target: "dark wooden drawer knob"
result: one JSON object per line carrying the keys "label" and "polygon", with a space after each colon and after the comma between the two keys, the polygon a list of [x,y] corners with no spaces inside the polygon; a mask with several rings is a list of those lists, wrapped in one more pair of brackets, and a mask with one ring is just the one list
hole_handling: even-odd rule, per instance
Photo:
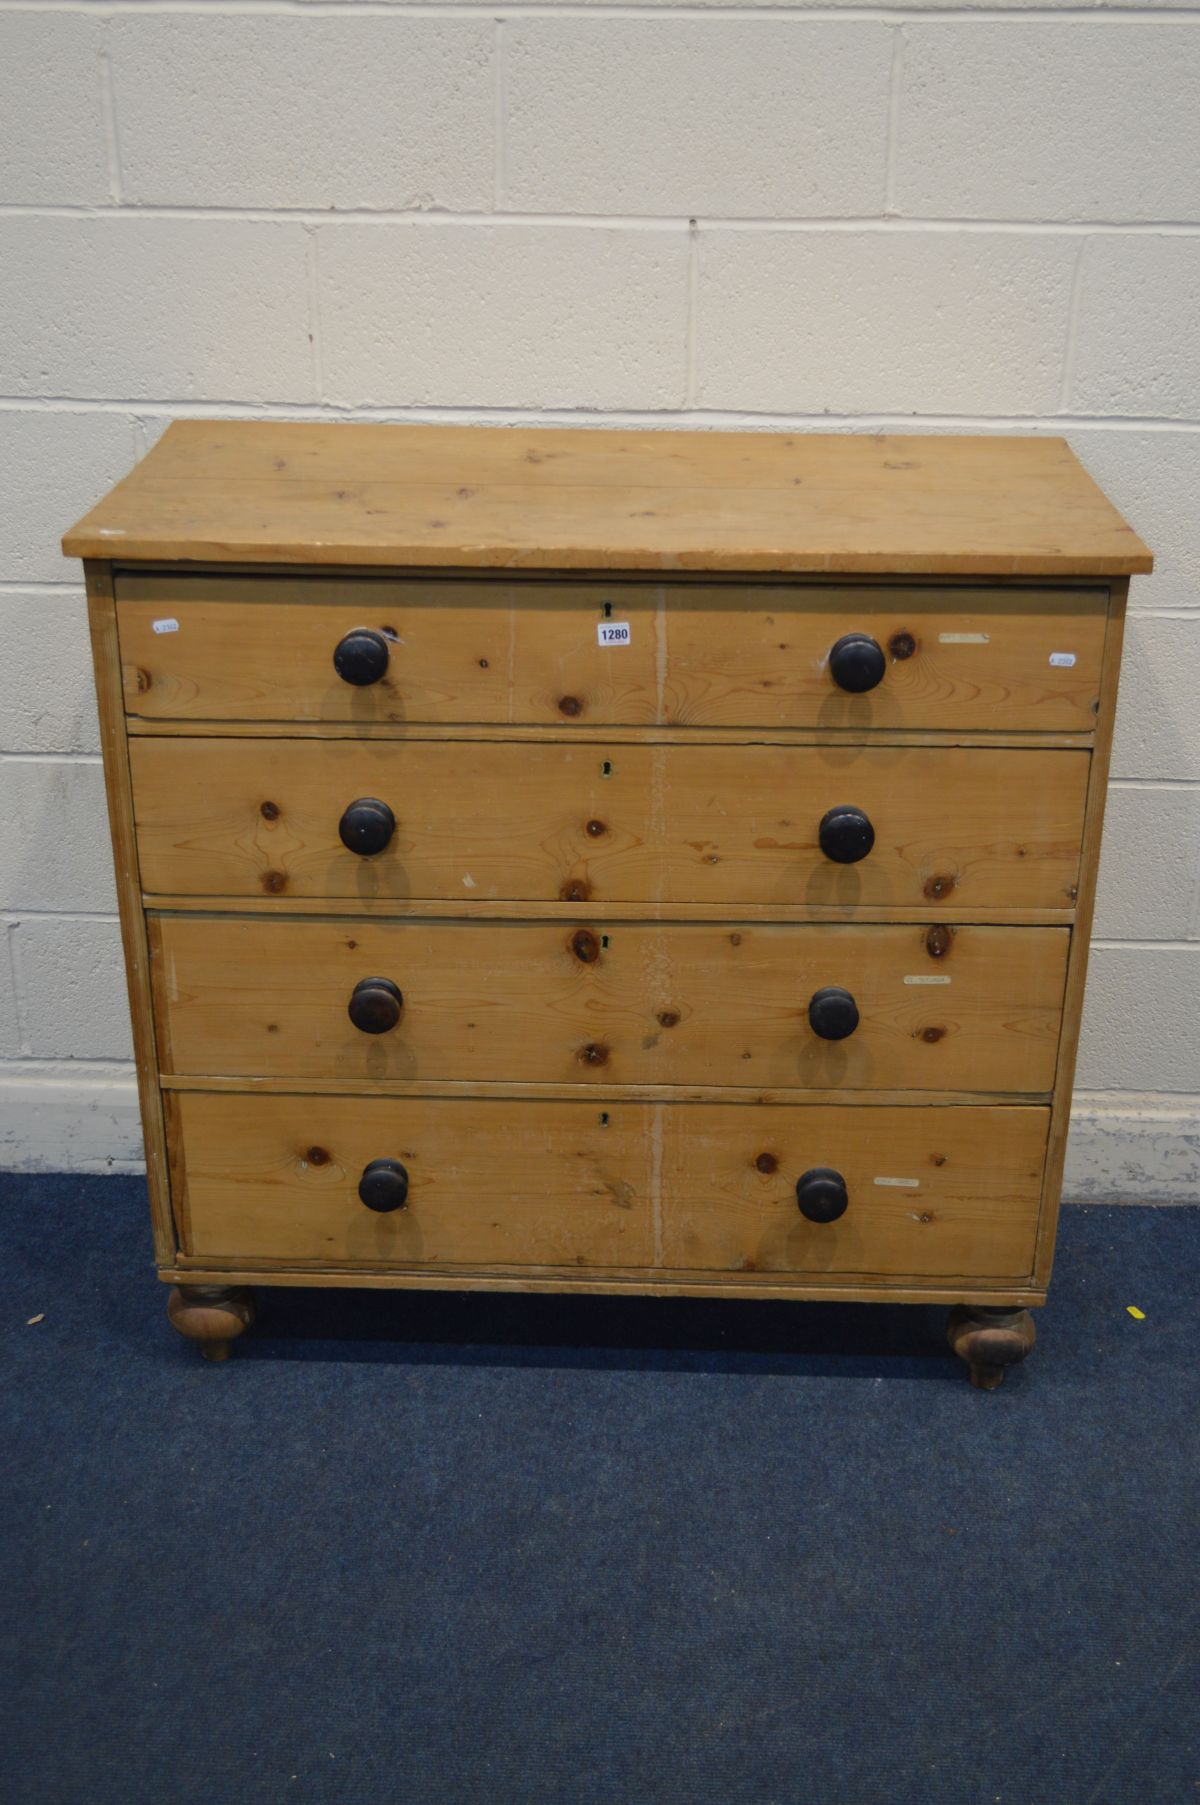
{"label": "dark wooden drawer knob", "polygon": [[353,686],[364,687],[380,681],[387,671],[389,659],[389,643],[381,632],[367,628],[356,628],[342,638],[333,652],[333,663],[338,676]]}
{"label": "dark wooden drawer knob", "polygon": [[811,996],[808,1008],[808,1019],[813,1032],[820,1038],[830,1041],[840,1041],[852,1035],[859,1024],[860,1017],[854,997],[844,988],[831,986],[820,989]]}
{"label": "dark wooden drawer knob", "polygon": [[386,803],[376,798],[360,798],[350,804],[342,815],[339,824],[339,836],[348,850],[365,857],[376,854],[384,850],[392,838],[396,825],[394,813]]}
{"label": "dark wooden drawer knob", "polygon": [[847,864],[860,861],[870,853],[875,841],[874,829],[868,817],[861,809],[847,805],[839,805],[828,810],[821,820],[819,828],[819,842],[822,853],[833,862]]}
{"label": "dark wooden drawer knob", "polygon": [[402,1163],[394,1159],[382,1158],[370,1162],[364,1169],[358,1187],[359,1198],[366,1207],[378,1213],[385,1213],[406,1208],[409,1183],[408,1172]]}
{"label": "dark wooden drawer knob", "polygon": [[390,1032],[399,1022],[403,1007],[403,996],[397,985],[388,978],[372,977],[360,980],[355,986],[348,1005],[349,1018],[355,1027],[366,1034],[376,1035]]}
{"label": "dark wooden drawer knob", "polygon": [[882,680],[886,672],[886,660],[883,650],[874,639],[863,633],[853,632],[840,637],[830,651],[829,660],[830,673],[837,686],[850,693],[864,693],[876,687]]}
{"label": "dark wooden drawer knob", "polygon": [[845,1181],[840,1173],[831,1168],[812,1168],[804,1173],[796,1182],[797,1203],[801,1213],[809,1220],[818,1223],[829,1223],[844,1215],[848,1205],[848,1196]]}

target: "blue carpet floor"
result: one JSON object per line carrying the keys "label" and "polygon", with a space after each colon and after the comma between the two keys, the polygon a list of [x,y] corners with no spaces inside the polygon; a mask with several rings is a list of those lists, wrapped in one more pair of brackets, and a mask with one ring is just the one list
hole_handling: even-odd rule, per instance
{"label": "blue carpet floor", "polygon": [[1199,1800],[1196,1303],[1200,1210],[1067,1210],[1054,1289],[1033,1358],[994,1394],[974,1393],[942,1342],[942,1310],[260,1290],[260,1324],[225,1368],[207,1365],[167,1327],[163,1291],[150,1272],[142,1186],[135,1180],[0,1176],[3,1391],[0,1798],[14,1805],[734,1805],[1177,1805]]}

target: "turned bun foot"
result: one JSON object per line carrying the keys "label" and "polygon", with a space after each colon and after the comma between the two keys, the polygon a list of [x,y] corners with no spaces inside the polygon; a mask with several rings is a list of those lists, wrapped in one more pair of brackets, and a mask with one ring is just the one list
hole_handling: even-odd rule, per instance
{"label": "turned bun foot", "polygon": [[253,1294],[248,1288],[215,1286],[177,1286],[171,1290],[168,1300],[168,1317],[175,1329],[186,1338],[199,1344],[201,1354],[209,1361],[220,1362],[228,1358],[235,1339],[254,1322],[255,1312]]}
{"label": "turned bun foot", "polygon": [[1001,1383],[1007,1368],[1024,1360],[1035,1343],[1036,1333],[1032,1317],[1026,1309],[961,1305],[950,1310],[947,1326],[947,1337],[954,1352],[967,1363],[972,1385],[982,1389],[993,1389]]}

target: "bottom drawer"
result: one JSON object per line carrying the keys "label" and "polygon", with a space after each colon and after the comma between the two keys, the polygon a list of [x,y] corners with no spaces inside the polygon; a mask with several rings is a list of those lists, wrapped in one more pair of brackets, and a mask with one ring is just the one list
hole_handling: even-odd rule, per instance
{"label": "bottom drawer", "polygon": [[[593,1269],[1016,1279],[1032,1272],[1048,1111],[1041,1108],[820,1106],[440,1099],[175,1092],[166,1095],[183,1254],[195,1260],[289,1264]],[[834,1221],[812,1221],[800,1211],[796,1182],[813,1168],[834,1169],[845,1181],[845,1211]],[[374,1161],[394,1162],[377,1180],[386,1212],[366,1207],[358,1195],[363,1172]]]}

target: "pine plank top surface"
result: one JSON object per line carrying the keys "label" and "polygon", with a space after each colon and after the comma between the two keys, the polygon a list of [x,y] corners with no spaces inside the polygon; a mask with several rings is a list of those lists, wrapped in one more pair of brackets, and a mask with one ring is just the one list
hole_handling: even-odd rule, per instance
{"label": "pine plank top surface", "polygon": [[174,423],[141,464],[63,538],[67,556],[120,560],[517,569],[1025,576],[1127,576],[1151,571],[1152,555],[1087,474],[1062,438],[742,433],[191,420]]}

